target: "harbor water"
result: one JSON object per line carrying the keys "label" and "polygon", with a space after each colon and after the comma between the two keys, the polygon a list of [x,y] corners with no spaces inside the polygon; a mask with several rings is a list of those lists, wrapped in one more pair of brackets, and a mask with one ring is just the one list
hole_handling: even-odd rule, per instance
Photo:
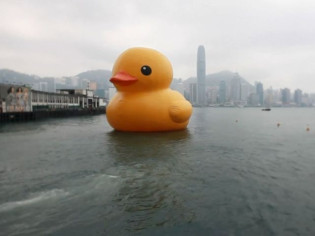
{"label": "harbor water", "polygon": [[274,108],[270,112],[255,108],[195,108],[187,130],[182,131],[158,133],[130,133],[116,132],[108,125],[105,115],[52,119],[19,123],[0,124],[0,235],[10,236],[27,235],[201,235],[315,235],[315,108]]}

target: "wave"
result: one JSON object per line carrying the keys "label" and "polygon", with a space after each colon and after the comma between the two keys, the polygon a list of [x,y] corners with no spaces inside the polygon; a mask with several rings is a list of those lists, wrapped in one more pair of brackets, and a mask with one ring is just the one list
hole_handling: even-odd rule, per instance
{"label": "wave", "polygon": [[60,197],[67,196],[69,193],[61,189],[52,189],[52,190],[41,192],[27,199],[18,201],[8,202],[0,205],[0,212],[8,211],[21,207],[29,205],[43,201],[48,200],[52,198],[56,198]]}
{"label": "wave", "polygon": [[106,175],[110,178],[119,178],[119,176],[110,175]]}

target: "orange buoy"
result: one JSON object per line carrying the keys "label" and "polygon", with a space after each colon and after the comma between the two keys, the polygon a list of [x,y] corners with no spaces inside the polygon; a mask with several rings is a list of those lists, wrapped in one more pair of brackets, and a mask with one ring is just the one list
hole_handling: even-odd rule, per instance
{"label": "orange buoy", "polygon": [[309,125],[307,125],[306,131],[308,131],[306,132],[310,131]]}

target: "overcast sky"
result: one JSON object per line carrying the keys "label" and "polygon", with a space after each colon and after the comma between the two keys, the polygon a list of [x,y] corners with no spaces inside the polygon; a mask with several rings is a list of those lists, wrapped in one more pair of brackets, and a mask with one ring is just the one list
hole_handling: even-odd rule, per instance
{"label": "overcast sky", "polygon": [[29,74],[36,74],[40,76],[71,76],[87,70],[100,69],[111,69],[115,60],[119,54],[128,48],[138,46],[155,48],[167,56],[173,65],[174,77],[185,79],[196,75],[196,65],[197,49],[199,45],[204,45],[206,52],[206,74],[227,70],[237,72],[250,82],[261,81],[265,87],[282,88],[287,87],[292,90],[299,88],[306,92],[315,92],[315,0],[170,0],[24,0],[0,0],[0,68],[6,68]]}

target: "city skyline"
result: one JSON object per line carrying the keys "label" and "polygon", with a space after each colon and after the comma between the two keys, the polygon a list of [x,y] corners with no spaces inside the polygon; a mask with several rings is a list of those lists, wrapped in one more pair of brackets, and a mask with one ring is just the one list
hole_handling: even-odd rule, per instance
{"label": "city skyline", "polygon": [[[51,77],[47,76],[41,77],[37,75],[33,74],[27,74],[23,73],[20,71],[15,71],[11,69],[4,69],[0,68],[0,72],[4,70],[7,70],[16,73],[32,77],[38,80],[38,83],[44,79],[49,79],[47,80],[55,79],[56,83],[67,84],[67,81],[69,81],[69,79],[73,79],[77,80],[78,78],[78,74],[76,75],[71,76]],[[303,93],[311,94],[315,94],[315,91],[313,91],[309,92],[302,89],[300,88],[302,87],[291,88],[288,86],[284,85],[280,87],[275,87],[272,85],[268,86],[270,87],[264,86],[265,87],[264,91],[265,91],[271,88],[271,89],[276,90],[286,89],[286,88],[292,91],[299,90],[303,91]],[[9,83],[18,84],[25,84],[24,82],[20,82],[4,80],[4,81],[1,82],[7,84]],[[192,78],[198,79],[197,78],[196,76],[191,76],[185,79],[181,78],[174,78],[172,79],[177,80],[179,79],[183,81],[187,81]],[[217,72],[206,74],[206,77],[212,75],[227,71],[228,70],[224,70],[224,71]],[[79,73],[80,74],[88,72],[99,71],[105,71],[110,72],[110,70],[95,70],[87,71]],[[244,79],[253,86],[255,86],[255,83],[260,82],[262,81],[254,81],[254,83],[250,83],[247,78],[242,78]],[[237,72],[233,73],[239,76],[240,76]],[[76,80],[74,83],[77,84]]]}
{"label": "city skyline", "polygon": [[[315,93],[306,93],[299,89],[291,90],[285,87],[280,89],[264,88],[264,85],[260,82],[256,82],[254,86],[241,82],[240,78],[237,73],[231,80],[230,82],[226,83],[226,81],[222,80],[219,85],[205,87],[206,91],[206,102],[205,106],[226,106],[230,107],[233,106],[242,107],[246,106],[255,107],[261,107],[265,106],[269,108],[272,107],[290,107],[294,106],[303,107],[315,107]],[[187,98],[193,105],[202,106],[197,101],[197,83],[190,83],[189,88],[185,90]]]}
{"label": "city skyline", "polygon": [[[274,107],[281,107],[286,106],[290,107],[294,106],[305,107],[315,107],[315,93],[310,94],[305,92],[300,89],[291,90],[285,87],[280,89],[264,88],[264,85],[260,81],[255,82],[255,86],[251,85],[247,81],[242,79],[237,73],[232,73],[230,78],[225,77],[223,80],[214,79],[211,83],[204,83],[203,88],[205,92],[204,104],[198,103],[197,95],[198,81],[190,81],[188,88],[186,82],[179,79],[175,79],[172,84],[171,88],[180,92],[195,106],[235,106],[239,107],[250,106],[255,107],[259,106]],[[107,87],[101,80],[100,83],[93,80],[93,78],[89,79],[85,76],[81,77],[76,76],[74,77],[65,77],[62,83],[58,82],[53,78],[37,78],[36,82],[31,87],[36,91],[41,91],[45,92],[56,93],[57,89],[76,89],[81,90],[87,89],[91,91],[94,91],[93,94],[101,98],[110,99],[112,94],[111,87]],[[19,81],[10,85],[17,87],[20,86],[31,86]],[[0,75],[0,84],[9,86],[10,83],[3,83],[1,80],[1,72]],[[216,80],[218,84],[212,84]]]}

